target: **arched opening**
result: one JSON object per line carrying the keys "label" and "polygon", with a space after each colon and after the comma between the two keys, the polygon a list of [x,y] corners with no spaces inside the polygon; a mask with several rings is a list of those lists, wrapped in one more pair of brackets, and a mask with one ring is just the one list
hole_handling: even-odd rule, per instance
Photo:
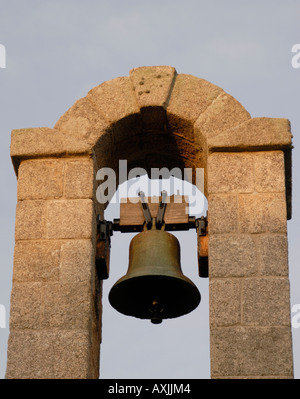
{"label": "arched opening", "polygon": [[[201,294],[201,301],[199,305],[193,312],[178,318],[164,320],[161,325],[155,325],[146,320],[125,316],[113,309],[108,300],[108,293],[115,282],[127,272],[129,247],[130,242],[136,233],[127,233],[115,232],[112,237],[110,268],[110,274],[109,279],[103,282],[103,289],[102,340],[100,362],[100,378],[175,378],[209,378],[210,373],[209,356],[208,284],[208,279],[200,278],[198,272],[197,249],[197,238],[195,230],[173,232],[180,242],[181,252],[181,265],[183,273],[195,283]],[[135,191],[140,189],[144,191],[146,196],[159,196],[161,190],[166,190],[170,195],[177,194],[188,195],[190,199],[190,216],[200,217],[206,215],[207,205],[205,197],[196,187],[189,183],[175,178],[159,180],[150,180],[147,175],[139,179],[132,179],[121,184],[105,211],[105,220],[111,220],[119,217],[120,204],[118,200],[127,196],[131,197]]]}

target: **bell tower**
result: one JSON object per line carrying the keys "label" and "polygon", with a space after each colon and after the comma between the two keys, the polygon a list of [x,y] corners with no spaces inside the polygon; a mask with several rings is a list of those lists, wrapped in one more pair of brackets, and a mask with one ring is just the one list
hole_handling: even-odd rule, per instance
{"label": "bell tower", "polygon": [[[110,167],[118,175],[118,160],[127,159],[129,169],[142,166],[148,173],[152,167],[204,169],[204,193],[208,201],[208,258],[211,378],[293,378],[293,369],[287,243],[287,220],[291,218],[291,134],[289,121],[281,118],[252,118],[242,105],[219,87],[197,77],[177,73],[174,68],[167,66],[134,68],[127,76],[107,81],[94,88],[65,112],[53,128],[44,127],[13,130],[11,138],[11,157],[18,181],[18,201],[16,210],[15,245],[6,378],[99,378],[99,351],[101,340],[101,302],[102,282],[96,270],[97,240],[97,215],[103,220],[105,205],[96,201],[97,170]],[[145,245],[143,234],[163,234],[162,230],[140,232],[132,246]],[[152,301],[154,321],[160,321],[160,302],[153,296]],[[193,287],[176,270],[181,284]],[[121,291],[126,285],[126,278],[115,286]],[[138,272],[133,257],[130,273]],[[192,290],[194,305],[199,299],[197,292]],[[116,307],[120,306],[112,291],[111,298]],[[172,240],[174,254],[178,245]]]}

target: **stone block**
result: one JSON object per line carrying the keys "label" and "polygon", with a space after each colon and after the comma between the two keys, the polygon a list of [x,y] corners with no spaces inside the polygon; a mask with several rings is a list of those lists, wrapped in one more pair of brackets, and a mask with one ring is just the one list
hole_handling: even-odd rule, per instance
{"label": "stone block", "polygon": [[[263,380],[270,379],[274,380],[283,379],[292,379],[294,378],[292,375],[288,376],[275,375],[271,376],[262,375],[264,376],[254,375],[250,376],[226,376],[226,379],[230,379],[239,380],[243,379],[244,380],[258,380],[262,379]],[[224,377],[222,376],[217,376],[213,378],[216,379],[224,379]]]}
{"label": "stone block", "polygon": [[53,199],[62,197],[63,193],[63,176],[64,162],[61,160],[55,160],[27,160],[22,162],[19,168],[18,181],[18,200],[31,199]]}
{"label": "stone block", "polygon": [[132,82],[137,102],[140,108],[151,107],[161,107],[165,108],[168,104],[170,93],[171,92],[176,74],[175,68],[168,66],[155,66],[151,67],[140,67],[132,69],[129,76]]}
{"label": "stone block", "polygon": [[142,128],[143,131],[151,131],[156,130],[166,134],[167,130],[167,122],[165,109],[168,103],[176,74],[176,70],[172,67],[164,66],[156,66],[154,67],[145,67],[135,68],[130,71],[130,78],[132,82],[137,103],[140,109]]}
{"label": "stone block", "polygon": [[241,320],[241,283],[240,279],[232,279],[224,278],[222,279],[210,278],[209,291],[210,304],[209,308],[210,318],[210,326],[230,326],[240,324]]}
{"label": "stone block", "polygon": [[79,331],[73,330],[71,331],[45,331],[40,336],[39,349],[40,355],[45,357],[44,363],[42,367],[42,374],[41,378],[52,379],[83,379],[98,378],[98,370],[99,366],[97,364],[97,371],[91,369],[91,358],[93,355],[91,351],[90,334],[86,331]]}
{"label": "stone block", "polygon": [[285,192],[285,174],[284,155],[283,151],[269,151],[267,152],[256,153],[255,160],[255,186],[257,192]]}
{"label": "stone block", "polygon": [[179,74],[176,78],[167,109],[167,115],[169,128],[173,133],[184,136],[188,139],[193,140],[194,138],[194,124],[197,119],[217,97],[220,93],[224,93],[221,88],[203,79],[200,79],[191,75],[183,74]]}
{"label": "stone block", "polygon": [[80,379],[97,378],[96,374],[91,367],[91,357],[89,336],[87,332],[74,330],[72,331],[42,331],[38,332],[28,331],[11,331],[8,343],[8,361],[6,373],[6,378],[11,379]]}
{"label": "stone block", "polygon": [[210,277],[239,277],[255,275],[258,270],[258,262],[255,238],[249,235],[236,235],[232,236],[228,235],[223,236],[217,235],[209,235],[209,273]]}
{"label": "stone block", "polygon": [[[77,100],[69,110],[62,115],[55,125],[54,128],[67,135],[83,141],[93,146],[100,137],[104,136],[108,139],[111,135],[110,129],[110,125],[101,114],[100,110],[96,108],[88,98],[84,97]],[[112,140],[109,144],[113,145]]]}
{"label": "stone block", "polygon": [[40,332],[31,330],[12,330],[11,328],[8,340],[7,365],[5,379],[26,379],[43,378],[43,363],[38,349]]}
{"label": "stone block", "polygon": [[252,118],[241,124],[223,132],[216,136],[209,138],[207,142],[208,147],[211,151],[230,150],[245,150],[249,149],[254,150],[268,150],[289,149],[291,146],[291,141],[292,137],[290,129],[290,123],[287,119],[279,118],[263,118]]}
{"label": "stone block", "polygon": [[87,159],[84,158],[80,159],[71,160],[66,162],[65,175],[64,195],[67,198],[73,199],[78,198],[91,198],[95,195],[94,184],[94,168],[92,159]]}
{"label": "stone block", "polygon": [[45,224],[46,220],[46,201],[38,200],[27,200],[23,201],[18,201],[16,208],[15,237],[16,240],[29,239],[41,239],[46,238]]}
{"label": "stone block", "polygon": [[211,348],[211,374],[212,378],[218,377],[239,376],[275,376],[279,375],[288,377],[292,377],[293,373],[293,367],[291,337],[291,332],[289,327],[247,327],[236,326],[232,327],[212,327],[210,336]]}
{"label": "stone block", "polygon": [[248,153],[213,153],[208,158],[208,193],[249,193],[253,192],[255,188],[254,169],[254,164],[253,155]]}
{"label": "stone block", "polygon": [[[128,77],[120,77],[115,79],[105,82],[89,91],[87,98],[102,116],[110,127],[112,134],[112,144],[113,146],[129,137],[141,134],[141,116],[139,107],[137,103],[131,79]],[[107,133],[103,134],[99,140],[101,141],[101,146],[104,147],[104,151],[101,151],[106,160],[108,154],[110,158],[114,158],[109,145],[110,137]],[[108,158],[108,162],[113,160]]]}
{"label": "stone block", "polygon": [[39,282],[48,281],[55,281],[59,279],[60,267],[60,251],[61,243],[58,241],[48,241],[18,241],[15,246],[14,257],[13,282],[26,282],[35,281]]}
{"label": "stone block", "polygon": [[92,300],[91,286],[89,281],[81,281],[83,282],[71,283],[64,283],[58,282],[43,284],[42,293],[43,307],[41,317],[41,327],[44,329],[51,329],[59,328],[64,330],[75,329],[80,330],[88,329],[89,323],[91,316],[91,298]]}
{"label": "stone block", "polygon": [[242,323],[246,325],[268,326],[283,325],[290,326],[290,297],[289,280],[285,277],[260,277],[258,278],[246,278],[243,283],[242,305],[243,313]]}
{"label": "stone block", "polygon": [[245,109],[237,100],[230,95],[222,91],[201,114],[196,121],[194,126],[196,143],[197,142],[210,139],[225,131],[243,123],[252,117],[250,115]]}
{"label": "stone block", "polygon": [[75,283],[85,281],[91,281],[92,273],[95,267],[95,251],[92,244],[91,240],[71,240],[63,242],[61,249],[61,260],[60,281],[65,282],[71,283]]}
{"label": "stone block", "polygon": [[92,89],[88,93],[87,98],[104,118],[109,124],[114,123],[124,118],[134,114],[139,113],[139,108],[136,101],[133,88],[132,83],[129,77],[120,77],[107,81]]}
{"label": "stone block", "polygon": [[263,275],[286,276],[288,275],[288,246],[286,233],[281,235],[273,235],[261,236],[259,242],[259,247],[261,262],[261,272]]}
{"label": "stone block", "polygon": [[13,130],[11,134],[11,144],[10,153],[16,174],[18,173],[18,169],[21,161],[30,158],[39,158],[47,156],[53,156],[78,155],[91,154],[91,148],[89,144],[64,134],[55,129],[44,127],[42,128],[32,128]]}
{"label": "stone block", "polygon": [[268,232],[286,233],[286,202],[284,193],[264,194],[258,193],[260,194],[239,194],[239,228],[241,233],[261,233]]}
{"label": "stone block", "polygon": [[76,238],[91,238],[93,235],[93,231],[95,220],[93,201],[89,199],[77,199],[71,200],[48,201],[47,218],[47,236],[49,239]]}
{"label": "stone block", "polygon": [[208,216],[209,234],[226,233],[233,233],[237,232],[238,221],[237,195],[228,195],[210,194],[208,198]]}
{"label": "stone block", "polygon": [[27,283],[14,283],[11,294],[10,322],[10,329],[39,329],[40,327],[41,296],[41,283],[34,282],[34,283],[29,282]]}

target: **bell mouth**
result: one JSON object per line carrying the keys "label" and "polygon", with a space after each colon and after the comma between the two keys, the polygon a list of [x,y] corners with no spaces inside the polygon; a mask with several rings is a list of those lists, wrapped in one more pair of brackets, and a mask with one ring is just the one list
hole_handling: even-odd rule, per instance
{"label": "bell mouth", "polygon": [[110,291],[109,296],[109,302],[116,310],[125,315],[136,317],[142,319],[150,319],[153,324],[159,324],[164,319],[175,318],[189,313],[195,309],[199,304],[201,300],[201,296],[199,290],[187,277],[183,275],[179,278],[177,277],[157,275],[147,275],[134,277],[129,274],[117,281]]}

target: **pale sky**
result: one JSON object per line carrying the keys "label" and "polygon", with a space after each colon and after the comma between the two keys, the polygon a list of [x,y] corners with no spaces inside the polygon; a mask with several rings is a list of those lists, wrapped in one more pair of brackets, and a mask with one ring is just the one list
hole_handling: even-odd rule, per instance
{"label": "pale sky", "polygon": [[[299,24],[300,14],[299,0],[229,1],[177,0],[109,0],[42,0],[0,0],[0,44],[6,48],[6,68],[0,68],[0,127],[1,141],[0,152],[1,200],[0,247],[1,254],[0,303],[6,310],[6,328],[0,328],[0,378],[4,378],[6,359],[10,297],[13,261],[15,212],[17,183],[9,153],[11,130],[30,127],[53,127],[58,119],[77,99],[86,95],[89,90],[105,81],[121,76],[128,76],[130,69],[141,66],[168,65],[175,67],[178,73],[190,74],[207,80],[219,86],[239,101],[253,117],[287,118],[291,121],[294,148],[293,153],[293,218],[288,223],[289,257],[291,292],[291,305],[300,304],[299,280],[300,236],[300,182],[298,170],[300,166],[300,116],[299,112],[300,82],[300,69],[292,66],[292,47],[300,41]],[[178,319],[165,321],[160,325],[120,315],[106,303],[110,286],[126,272],[130,234],[121,235],[113,234],[111,276],[104,284],[103,343],[101,347],[101,378],[209,378],[208,281],[197,276],[195,232],[178,234],[182,250],[182,270],[199,288],[203,299],[198,308],[190,314]],[[300,378],[300,328],[292,328],[295,378]],[[111,207],[106,216],[110,220],[117,217],[117,208]],[[113,250],[118,240],[118,251]]]}

